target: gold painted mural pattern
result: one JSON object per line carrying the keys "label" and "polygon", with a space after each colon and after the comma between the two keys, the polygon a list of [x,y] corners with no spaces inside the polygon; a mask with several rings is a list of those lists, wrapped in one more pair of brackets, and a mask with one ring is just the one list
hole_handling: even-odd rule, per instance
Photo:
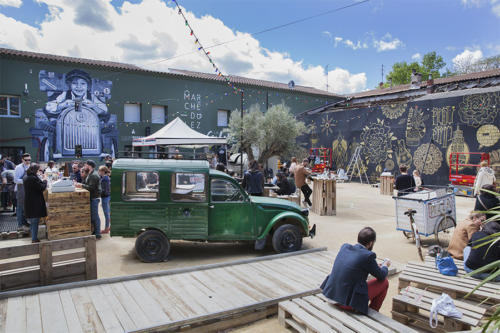
{"label": "gold painted mural pattern", "polygon": [[321,132],[324,134],[329,135],[333,133],[334,122],[333,118],[329,117],[329,115],[326,115],[326,117],[322,118],[321,123]]}
{"label": "gold painted mural pattern", "polygon": [[[448,166],[450,166],[450,156],[452,152],[460,152],[469,153],[469,148],[465,140],[464,135],[462,130],[457,127],[453,134],[452,143],[448,147],[446,153],[446,161]],[[469,155],[459,155],[458,160],[460,164],[467,164],[469,161]],[[459,171],[465,168],[463,167],[458,167]],[[456,163],[456,159],[452,162]]]}
{"label": "gold painted mural pattern", "polygon": [[[441,167],[443,160],[442,152],[440,150],[437,146],[431,143],[423,144],[418,147],[413,156],[414,165],[421,173],[429,175],[436,173],[439,168]],[[427,154],[427,158],[425,162],[425,168],[423,171],[424,163]]]}
{"label": "gold painted mural pattern", "polygon": [[399,167],[404,164],[404,165],[409,166],[412,164],[413,158],[410,152],[406,146],[405,140],[403,139],[398,139],[400,140],[397,140],[396,155],[396,159]]}
{"label": "gold painted mural pattern", "polygon": [[476,134],[477,139],[480,144],[479,150],[480,149],[484,147],[491,147],[495,145],[498,141],[500,138],[500,132],[497,126],[489,124],[488,125],[484,125],[479,128]]}
{"label": "gold painted mural pattern", "polygon": [[405,113],[407,104],[405,103],[398,103],[396,104],[390,104],[381,106],[382,112],[384,116],[390,119],[396,119],[400,117]]}
{"label": "gold painted mural pattern", "polygon": [[425,136],[426,130],[425,122],[428,118],[428,115],[424,115],[424,111],[416,106],[415,107],[411,107],[408,114],[406,132],[406,142],[408,146],[420,146],[420,140]]}
{"label": "gold painted mural pattern", "polygon": [[348,158],[347,154],[348,144],[347,142],[342,135],[340,132],[337,138],[337,139],[332,142],[332,158],[334,165],[337,169],[340,168],[346,168],[348,163],[347,158]]}
{"label": "gold painted mural pattern", "polygon": [[392,141],[396,140],[389,126],[385,125],[383,120],[377,119],[377,122],[364,127],[361,136],[362,144],[364,148],[362,152],[366,159],[368,164],[378,164],[384,161],[388,158],[392,158]]}
{"label": "gold painted mural pattern", "polygon": [[460,119],[463,123],[476,128],[484,124],[488,124],[493,123],[497,116],[500,102],[500,94],[491,93],[489,94],[484,94],[472,95],[464,97],[463,102],[459,106],[459,111],[458,111]]}
{"label": "gold painted mural pattern", "polygon": [[445,106],[443,107],[436,107],[432,108],[432,125],[433,123],[432,136],[433,140],[443,148],[446,148],[452,140],[453,128],[452,128],[454,120],[453,118],[454,114],[454,107],[450,106]]}

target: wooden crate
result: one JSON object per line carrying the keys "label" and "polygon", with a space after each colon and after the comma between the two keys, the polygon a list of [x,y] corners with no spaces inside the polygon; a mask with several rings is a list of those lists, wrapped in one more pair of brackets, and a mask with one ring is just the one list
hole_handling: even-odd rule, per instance
{"label": "wooden crate", "polygon": [[86,190],[78,189],[73,192],[52,193],[49,191],[46,198],[48,210],[48,215],[45,222],[47,226],[47,236],[49,240],[53,240],[60,239],[91,235],[90,193]]}
{"label": "wooden crate", "polygon": [[394,185],[394,178],[391,174],[391,176],[380,176],[380,194],[383,195],[393,195]]}
{"label": "wooden crate", "polygon": [[[429,325],[429,314],[433,299],[439,298],[440,294],[435,293],[412,287],[408,287],[400,291],[400,294],[393,297],[392,318],[406,325],[410,325],[425,329],[431,329]],[[457,308],[464,315],[460,318],[455,318],[438,315],[438,320],[437,327],[432,329],[433,332],[451,332],[459,330],[470,330],[471,328],[480,326],[485,320],[486,309],[477,305],[467,302],[455,300],[454,303]]]}
{"label": "wooden crate", "polygon": [[96,240],[94,236],[82,237],[62,240],[50,241],[44,241],[40,243],[4,248],[0,248],[0,291],[22,289],[39,286],[95,279],[97,279],[96,248]]}
{"label": "wooden crate", "polygon": [[327,179],[313,178],[313,192],[311,197],[312,203],[311,211],[319,215],[336,215],[336,183],[335,179]]}
{"label": "wooden crate", "polygon": [[278,314],[278,318],[280,325],[298,332],[316,332],[320,333],[333,332],[395,332],[416,333],[416,331],[399,323],[392,319],[383,315],[376,311],[370,309],[367,315],[342,310],[321,294],[307,296],[293,299],[279,303]]}

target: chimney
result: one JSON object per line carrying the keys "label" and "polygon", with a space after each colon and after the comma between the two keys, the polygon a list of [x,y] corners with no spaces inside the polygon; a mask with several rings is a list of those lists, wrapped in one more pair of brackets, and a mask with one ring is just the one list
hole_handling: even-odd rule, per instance
{"label": "chimney", "polygon": [[383,89],[383,87],[384,83],[382,82],[379,83],[379,88],[382,89]]}
{"label": "chimney", "polygon": [[389,85],[391,89],[393,86],[392,81],[392,77],[389,77]]}
{"label": "chimney", "polygon": [[430,94],[433,93],[434,89],[434,81],[432,77],[432,74],[429,74],[428,79],[426,85],[427,86],[426,93]]}

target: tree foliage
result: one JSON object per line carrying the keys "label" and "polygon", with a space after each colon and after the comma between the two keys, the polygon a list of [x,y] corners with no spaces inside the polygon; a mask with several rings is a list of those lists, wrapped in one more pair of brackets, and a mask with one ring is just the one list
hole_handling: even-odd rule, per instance
{"label": "tree foliage", "polygon": [[459,61],[454,61],[454,68],[457,74],[463,74],[482,71],[500,68],[500,55],[498,55],[485,58],[474,62],[472,57],[462,59]]}
{"label": "tree foliage", "polygon": [[308,131],[304,123],[296,119],[290,112],[289,108],[282,104],[272,106],[264,114],[260,109],[260,105],[256,104],[250,107],[248,112],[243,115],[243,123],[239,112],[237,111],[231,113],[229,124],[229,141],[233,143],[232,152],[238,152],[240,148],[247,154],[249,160],[255,159],[254,151],[258,151],[258,159],[259,163],[263,163],[273,156],[278,156],[287,155],[291,152],[297,150],[296,138]]}
{"label": "tree foliage", "polygon": [[[386,77],[387,81],[392,78],[392,84],[395,85],[407,84],[411,82],[411,78],[412,70],[422,74],[422,79],[426,80],[431,74],[433,79],[441,76],[440,70],[447,65],[446,64],[441,56],[437,55],[435,50],[424,55],[421,62],[416,62],[407,63],[406,61],[398,62],[394,64],[390,73]],[[389,85],[386,82],[385,86]]]}

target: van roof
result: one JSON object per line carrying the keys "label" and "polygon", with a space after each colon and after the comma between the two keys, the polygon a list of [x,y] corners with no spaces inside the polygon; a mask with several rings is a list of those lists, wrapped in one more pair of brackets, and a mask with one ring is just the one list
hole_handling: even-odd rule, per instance
{"label": "van roof", "polygon": [[203,170],[205,171],[209,169],[208,161],[204,160],[186,160],[164,159],[142,159],[122,158],[114,161],[113,165],[113,169],[127,169],[131,170],[154,169],[173,169],[180,170],[178,169],[193,170]]}

